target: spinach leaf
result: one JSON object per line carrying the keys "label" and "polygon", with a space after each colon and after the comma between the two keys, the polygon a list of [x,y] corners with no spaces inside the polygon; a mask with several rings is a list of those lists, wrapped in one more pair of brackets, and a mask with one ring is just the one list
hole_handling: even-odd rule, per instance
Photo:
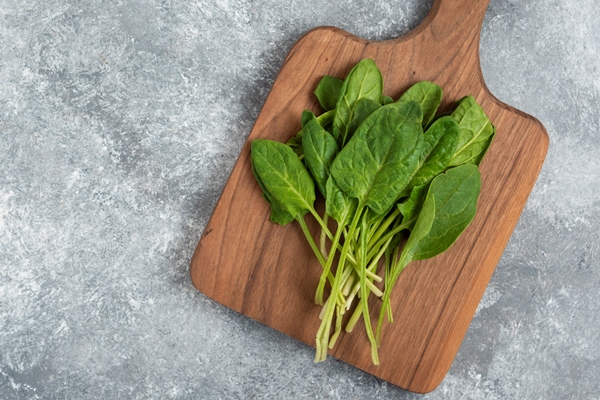
{"label": "spinach leaf", "polygon": [[344,145],[347,141],[347,127],[352,120],[358,100],[362,98],[368,98],[381,104],[383,93],[383,79],[381,73],[372,59],[364,59],[357,64],[350,72],[344,81],[338,98],[336,104],[334,121],[333,122],[333,135],[335,139],[340,141]]}
{"label": "spinach leaf", "polygon": [[315,198],[314,183],[310,175],[298,157],[290,147],[282,143],[262,139],[253,141],[251,147],[252,163],[259,180],[272,200],[281,205],[281,209],[298,218],[304,215],[312,209]]}
{"label": "spinach leaf", "polygon": [[415,260],[421,260],[433,257],[441,253],[450,247],[471,222],[475,215],[477,202],[481,186],[481,181],[478,167],[472,164],[467,164],[450,169],[445,173],[440,175],[432,181],[427,196],[435,196],[435,218],[428,234],[419,241],[414,254],[411,258]]}
{"label": "spinach leaf", "polygon": [[422,117],[421,107],[417,103],[411,102],[394,103],[381,107],[371,114],[361,125],[347,146],[338,154],[331,167],[331,173],[339,187],[348,195],[359,200],[360,207],[367,206],[378,215],[391,208],[417,168],[423,139],[421,123]]}
{"label": "spinach leaf", "polygon": [[[288,140],[286,144],[291,147],[301,160],[304,156],[304,151],[302,143],[303,130],[300,130],[296,135]],[[321,126],[326,127],[329,125],[328,129],[328,133],[331,127],[330,125],[333,120],[334,114],[334,110],[331,110],[320,115],[316,118],[318,122]],[[304,112],[301,121],[301,125],[303,128],[307,121],[306,121]],[[307,115],[306,118],[310,118]]]}
{"label": "spinach leaf", "polygon": [[393,98],[389,96],[383,96],[382,104],[385,105],[390,104],[394,102]]}
{"label": "spinach leaf", "polygon": [[337,100],[339,96],[340,91],[344,82],[340,79],[335,77],[325,75],[321,80],[318,85],[314,92],[323,110],[327,111],[332,110],[336,107]]}
{"label": "spinach leaf", "polygon": [[365,119],[381,106],[381,104],[375,101],[368,98],[362,98],[358,100],[356,105],[354,114],[352,119],[347,128],[346,138],[346,142],[348,142],[358,127],[363,123]]}
{"label": "spinach leaf", "polygon": [[338,187],[333,178],[330,176],[326,184],[326,190],[327,194],[326,199],[326,210],[327,214],[337,221],[342,226],[352,219],[357,207],[357,200],[349,197]]}
{"label": "spinach leaf", "polygon": [[295,220],[295,217],[284,209],[284,207],[274,199],[270,198],[270,194],[267,192],[263,192],[263,197],[270,203],[271,207],[270,220],[283,226]]}
{"label": "spinach leaf", "polygon": [[467,96],[461,100],[456,110],[452,113],[452,117],[457,120],[460,130],[460,135],[456,151],[450,165],[455,166],[467,163],[477,164],[481,160],[491,141],[490,137],[494,135],[494,128],[482,109],[476,102],[473,96]]}
{"label": "spinach leaf", "polygon": [[429,186],[427,184],[423,185],[414,187],[411,192],[410,197],[401,203],[397,203],[397,207],[400,212],[403,216],[403,223],[411,221],[411,225],[407,227],[408,230],[412,230],[417,217],[419,214],[426,197]]}
{"label": "spinach leaf", "polygon": [[252,171],[254,176],[257,181],[263,192],[263,196],[268,203],[270,204],[271,208],[270,220],[283,226],[291,222],[295,219],[293,215],[284,210],[282,206],[276,200],[272,198],[261,179],[256,170],[253,161],[252,164]]}
{"label": "spinach leaf", "polygon": [[324,127],[325,127],[331,124],[333,120],[335,114],[335,110],[330,110],[318,116],[317,119],[320,125]]}
{"label": "spinach leaf", "polygon": [[412,190],[412,187],[426,184],[447,168],[454,155],[457,145],[459,137],[459,127],[455,120],[451,117],[444,117],[435,121],[428,130],[424,133],[424,141],[423,152],[421,153],[420,166],[407,188]]}
{"label": "spinach leaf", "polygon": [[487,152],[496,134],[495,128],[492,124],[493,129],[493,133],[489,137],[486,144],[485,144],[483,148],[477,156],[473,158],[473,163],[478,166]]}
{"label": "spinach leaf", "polygon": [[297,135],[289,139],[286,143],[295,153],[298,157],[303,157],[304,155],[304,150],[302,146],[302,140],[303,132],[301,129],[297,134]]}
{"label": "spinach leaf", "polygon": [[406,101],[414,101],[420,104],[423,110],[423,126],[427,126],[434,117],[436,112],[441,102],[443,96],[443,92],[442,88],[434,83],[427,81],[422,81],[413,85],[400,97],[399,102]]}
{"label": "spinach leaf", "polygon": [[397,270],[392,274],[394,283],[401,271],[409,262],[416,259],[415,256],[420,247],[421,241],[428,236],[434,226],[437,217],[436,210],[436,204],[435,193],[429,192],[426,197],[410,235],[403,250],[398,268],[401,270]]}
{"label": "spinach leaf", "polygon": [[303,126],[302,144],[305,156],[304,160],[307,167],[314,179],[319,190],[324,197],[327,198],[326,185],[330,173],[329,171],[332,163],[337,154],[337,144],[334,138],[321,126],[312,112],[304,110],[303,117],[307,121]]}

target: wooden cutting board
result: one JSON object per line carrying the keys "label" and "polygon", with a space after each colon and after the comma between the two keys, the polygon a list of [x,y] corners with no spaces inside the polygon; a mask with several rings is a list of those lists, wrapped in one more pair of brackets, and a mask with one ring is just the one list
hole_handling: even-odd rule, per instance
{"label": "wooden cutting board", "polygon": [[[321,112],[313,93],[320,78],[326,74],[343,78],[360,59],[372,58],[383,72],[386,94],[396,98],[414,82],[430,79],[445,90],[442,111],[467,94],[473,94],[497,129],[496,137],[482,165],[482,188],[476,219],[449,251],[430,260],[412,263],[402,274],[392,295],[395,323],[384,328],[380,356],[381,366],[371,365],[370,346],[361,321],[351,334],[342,333],[331,355],[407,390],[422,393],[433,390],[441,381],[449,369],[485,289],[517,222],[543,163],[548,147],[548,135],[539,121],[499,101],[487,89],[481,73],[478,54],[480,29],[489,0],[436,0],[426,19],[413,31],[401,38],[387,41],[369,41],[332,27],[317,28],[304,35],[290,51],[242,151],[192,259],[191,276],[194,286],[208,297],[314,347],[320,308],[312,302],[321,269],[296,222],[283,227],[269,222],[269,209],[251,172],[250,159],[250,143],[252,139],[266,138],[285,142],[300,129],[300,116],[304,109]],[[371,315],[377,315],[378,302],[373,301]]]}

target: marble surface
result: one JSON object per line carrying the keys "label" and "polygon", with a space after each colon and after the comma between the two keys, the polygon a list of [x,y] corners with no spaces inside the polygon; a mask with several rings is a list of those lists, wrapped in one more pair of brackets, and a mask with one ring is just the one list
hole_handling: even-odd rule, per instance
{"label": "marble surface", "polygon": [[600,11],[595,0],[491,0],[484,23],[481,42],[481,64],[487,84],[498,98],[540,119],[550,134],[551,146],[538,183],[492,279],[448,376],[436,390],[424,396],[411,394],[333,359],[315,366],[311,348],[214,303],[193,289],[188,274],[189,259],[287,51],[303,32],[320,25],[334,25],[369,39],[392,39],[415,27],[428,11],[432,1],[346,0],[330,4],[316,0],[269,1],[235,0],[161,0],[127,1],[0,0],[0,399],[118,399],[141,398],[182,399],[324,398],[329,399],[600,399],[600,289],[600,202],[597,195],[600,185]]}

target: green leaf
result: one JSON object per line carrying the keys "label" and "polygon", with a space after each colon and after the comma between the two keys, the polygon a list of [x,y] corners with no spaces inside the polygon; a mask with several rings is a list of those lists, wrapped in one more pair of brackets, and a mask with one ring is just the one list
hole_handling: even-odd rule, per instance
{"label": "green leaf", "polygon": [[406,189],[411,189],[416,186],[424,185],[428,183],[447,168],[454,155],[457,145],[459,137],[459,130],[458,125],[454,119],[450,116],[437,119],[424,134],[424,139],[423,152],[421,153],[420,166]]}
{"label": "green leaf", "polygon": [[326,199],[326,184],[329,177],[331,165],[337,154],[337,143],[333,137],[321,126],[312,112],[308,111],[304,111],[303,116],[307,121],[303,126],[302,144],[305,156],[304,160],[307,167],[313,177],[320,192]]}
{"label": "green leaf", "polygon": [[382,104],[385,105],[390,104],[394,102],[393,98],[389,96],[383,96]]}
{"label": "green leaf", "polygon": [[434,117],[436,112],[441,102],[443,96],[443,92],[442,88],[434,83],[427,81],[422,81],[413,85],[400,97],[399,102],[406,101],[415,101],[423,108],[423,126],[427,126]]}
{"label": "green leaf", "polygon": [[476,211],[477,202],[481,186],[480,174],[476,165],[466,164],[451,169],[435,178],[431,183],[427,196],[435,196],[435,218],[431,228],[427,235],[419,241],[412,260],[421,260],[433,257],[448,249],[462,233],[474,218]]}
{"label": "green leaf", "polygon": [[[304,151],[303,147],[302,142],[303,131],[301,129],[296,135],[288,140],[286,144],[291,147],[301,160],[304,155]],[[320,125],[324,127],[328,126],[328,129],[331,130],[331,123],[335,113],[333,109],[320,115],[316,118]],[[305,118],[311,117],[309,115],[307,116],[303,113],[301,121],[301,125],[303,128],[306,122]]]}
{"label": "green leaf", "polygon": [[423,138],[421,123],[422,115],[420,106],[414,102],[402,102],[383,106],[371,114],[361,125],[347,146],[338,154],[331,167],[331,173],[339,187],[349,196],[358,199],[361,206],[367,206],[377,214],[382,214],[391,208],[404,188],[409,182],[418,165],[420,151]]}
{"label": "green leaf", "polygon": [[342,225],[346,225],[352,218],[357,208],[357,200],[349,197],[339,188],[332,177],[330,176],[326,184],[326,190],[327,194],[326,199],[326,213]]}
{"label": "green leaf", "polygon": [[364,120],[376,110],[381,107],[381,104],[375,101],[368,98],[362,98],[357,102],[353,118],[347,128],[346,139],[346,143],[350,140],[353,135],[358,128],[364,121]]}
{"label": "green leaf", "polygon": [[306,110],[302,113],[301,118],[301,127],[304,128],[304,127],[309,120],[311,120],[314,116],[314,115],[311,111],[310,113],[306,112],[308,110]]}
{"label": "green leaf", "polygon": [[468,163],[476,164],[482,158],[491,142],[490,138],[494,133],[494,128],[482,109],[476,102],[473,96],[467,96],[461,100],[457,108],[451,115],[458,123],[460,131],[460,135],[456,151],[450,165],[455,166]]}
{"label": "green leaf", "polygon": [[412,190],[408,199],[401,203],[397,203],[397,206],[400,212],[403,216],[403,223],[407,221],[414,220],[412,224],[406,229],[412,230],[414,223],[421,210],[423,204],[425,200],[429,186],[428,184],[419,186],[415,186]]}
{"label": "green leaf", "polygon": [[312,209],[315,198],[314,183],[310,175],[298,157],[290,147],[282,143],[262,139],[253,141],[251,147],[252,163],[259,180],[271,199],[281,205],[281,209],[297,218],[304,215]]}
{"label": "green leaf", "polygon": [[271,211],[270,220],[281,225],[285,225],[291,222],[295,219],[294,216],[285,211],[281,205],[277,201],[273,199],[264,185],[254,166],[254,162],[252,162],[252,171],[254,176],[257,181],[263,192],[263,196],[267,202],[271,205]]}
{"label": "green leaf", "polygon": [[283,226],[295,220],[294,216],[285,210],[281,204],[274,200],[269,198],[268,192],[263,192],[263,197],[270,203],[271,207],[270,220]]}
{"label": "green leaf", "polygon": [[302,139],[303,131],[301,130],[296,134],[298,135],[294,136],[287,141],[286,144],[287,145],[295,152],[298,157],[300,157],[304,155],[304,150],[302,146]]}
{"label": "green leaf", "polygon": [[480,166],[479,165],[486,154],[496,134],[495,128],[492,124],[494,130],[492,134],[488,139],[486,144],[481,152],[475,157],[474,156],[473,163],[478,166]]}
{"label": "green leaf", "polygon": [[320,125],[324,127],[328,126],[329,125],[333,122],[333,119],[335,114],[335,110],[330,110],[318,116],[317,119]]}
{"label": "green leaf", "polygon": [[338,97],[343,84],[343,82],[341,79],[334,77],[325,75],[321,80],[318,85],[314,92],[323,110],[327,111],[332,110],[335,108]]}
{"label": "green leaf", "polygon": [[349,140],[346,137],[348,124],[352,121],[357,103],[362,98],[368,98],[381,104],[383,93],[383,78],[373,59],[364,59],[357,64],[350,72],[343,84],[338,98],[336,104],[336,111],[333,123],[333,134],[334,138],[344,144]]}
{"label": "green leaf", "polygon": [[[415,257],[417,252],[420,248],[420,244],[423,239],[426,238],[433,228],[436,218],[436,202],[434,193],[428,193],[426,198],[419,213],[416,221],[404,247],[401,255],[402,259],[400,263],[400,270],[411,261],[417,259]],[[397,279],[398,273],[397,270],[393,279]]]}

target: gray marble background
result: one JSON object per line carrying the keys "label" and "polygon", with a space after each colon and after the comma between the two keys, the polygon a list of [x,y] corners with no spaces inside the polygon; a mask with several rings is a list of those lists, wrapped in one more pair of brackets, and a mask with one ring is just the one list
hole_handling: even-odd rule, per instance
{"label": "gray marble background", "polygon": [[439,388],[426,396],[413,395],[334,359],[315,366],[311,348],[210,301],[192,287],[188,274],[189,259],[287,51],[303,32],[320,25],[334,25],[369,39],[392,39],[415,27],[428,11],[432,1],[344,0],[333,5],[317,0],[268,1],[238,0],[166,0],[124,1],[0,0],[0,399],[117,399],[140,398],[188,399],[287,398],[368,399],[600,399],[600,272],[599,268],[600,180],[600,13],[596,0],[491,0],[481,35],[481,61],[486,82],[498,98],[541,119],[550,134],[551,146],[540,178],[482,301],[451,370]]}

